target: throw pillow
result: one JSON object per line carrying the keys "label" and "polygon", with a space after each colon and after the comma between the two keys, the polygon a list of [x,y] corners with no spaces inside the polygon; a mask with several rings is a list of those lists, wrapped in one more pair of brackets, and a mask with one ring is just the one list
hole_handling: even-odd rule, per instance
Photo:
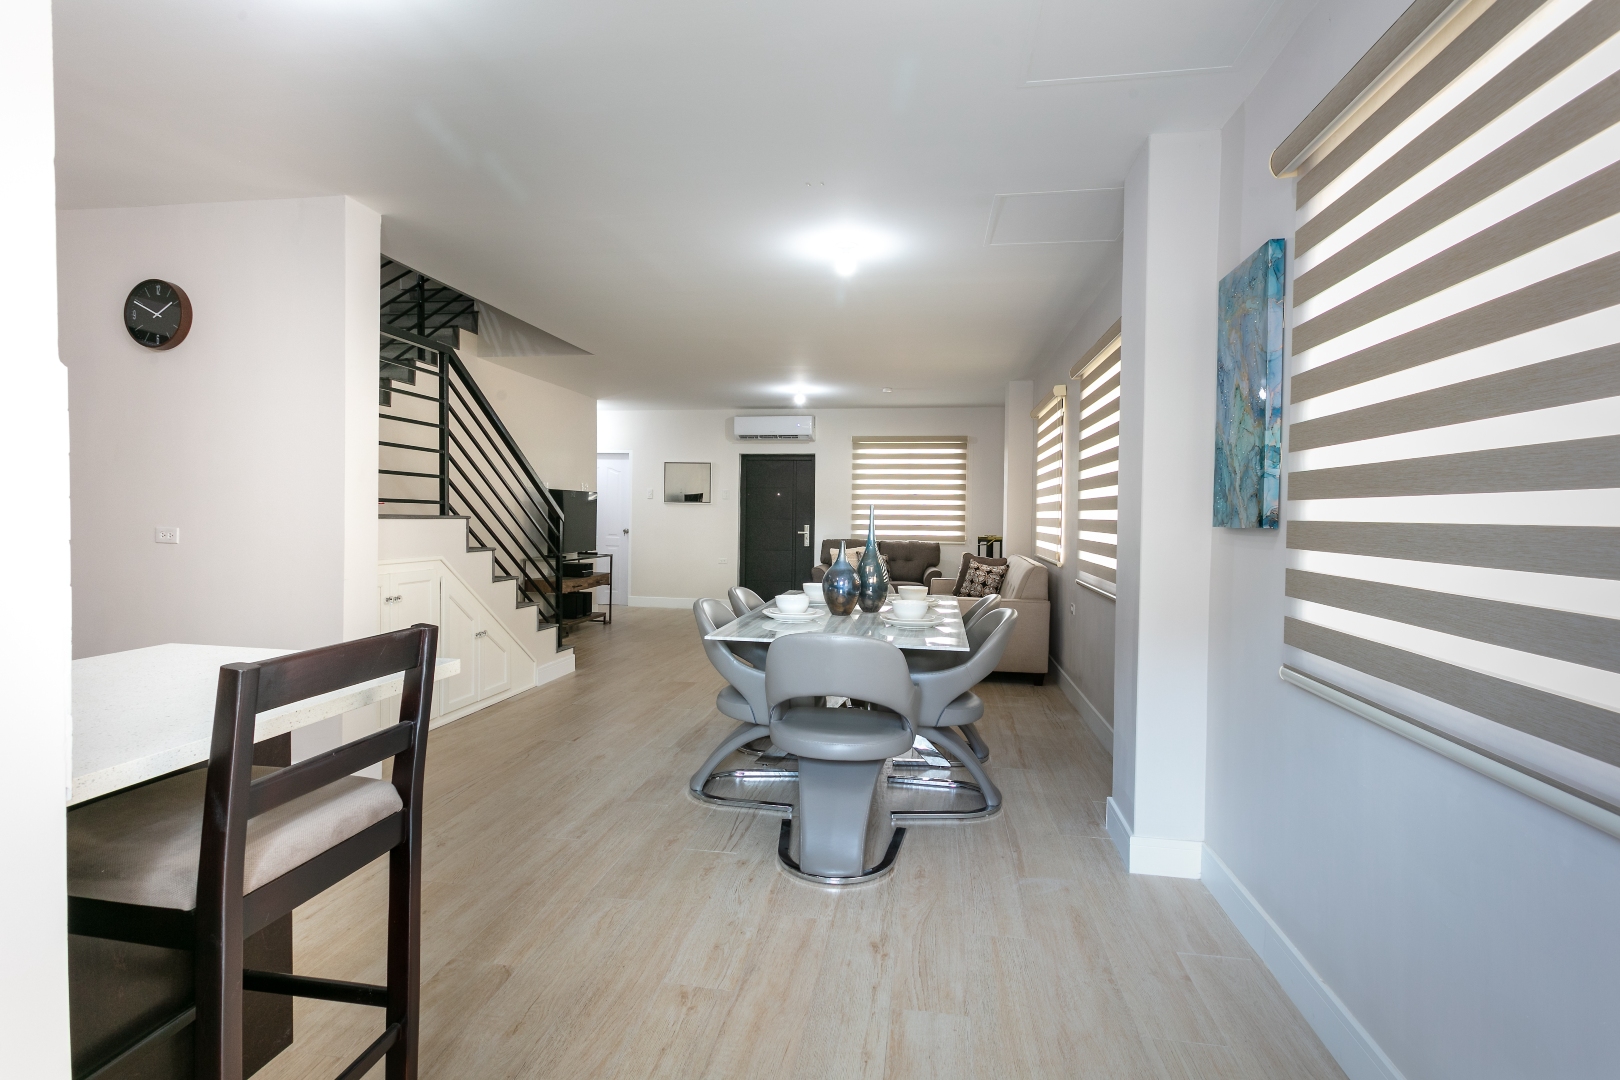
{"label": "throw pillow", "polygon": [[969,565],[957,594],[966,597],[981,597],[995,593],[999,593],[1008,572],[1008,567],[1003,560],[1002,565],[990,565],[974,559]]}
{"label": "throw pillow", "polygon": [[964,591],[967,581],[970,568],[974,566],[985,567],[1000,567],[1003,572],[1001,578],[997,579],[998,592],[1000,584],[1005,580],[1009,559],[980,556],[970,552],[963,552],[957,579],[952,594],[958,596],[967,596],[988,595],[984,593],[971,593]]}

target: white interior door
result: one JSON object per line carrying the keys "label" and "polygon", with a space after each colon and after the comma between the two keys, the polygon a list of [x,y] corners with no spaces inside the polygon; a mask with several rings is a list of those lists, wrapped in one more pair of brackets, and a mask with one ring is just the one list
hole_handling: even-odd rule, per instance
{"label": "white interior door", "polygon": [[[630,473],[629,455],[624,453],[602,453],[598,456],[597,551],[614,555],[613,602],[617,605],[627,605],[630,574]],[[597,603],[606,602],[598,589]]]}
{"label": "white interior door", "polygon": [[447,574],[441,577],[441,617],[438,655],[461,660],[460,674],[437,682],[436,694],[447,714],[478,699],[477,656],[477,632],[479,628],[479,614],[477,602],[461,588],[460,583]]}
{"label": "white interior door", "polygon": [[475,639],[477,683],[477,695],[480,700],[510,690],[512,680],[511,669],[513,649],[507,635],[501,627],[488,620],[481,620]]}

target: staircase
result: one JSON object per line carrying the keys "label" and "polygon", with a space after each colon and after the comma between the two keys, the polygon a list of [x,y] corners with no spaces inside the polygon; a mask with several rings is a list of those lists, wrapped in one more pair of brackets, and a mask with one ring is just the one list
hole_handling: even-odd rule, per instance
{"label": "staircase", "polygon": [[439,519],[464,523],[466,552],[489,555],[491,584],[512,583],[515,610],[533,609],[534,631],[558,626],[562,513],[558,503],[537,475],[457,354],[459,329],[476,330],[477,309],[473,299],[385,257],[383,261],[380,343],[379,515],[385,519]]}

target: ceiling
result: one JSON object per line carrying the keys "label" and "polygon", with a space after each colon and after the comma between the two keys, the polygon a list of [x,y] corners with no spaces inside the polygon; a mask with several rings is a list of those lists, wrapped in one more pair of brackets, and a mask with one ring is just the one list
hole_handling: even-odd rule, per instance
{"label": "ceiling", "polygon": [[[59,0],[55,7],[59,199],[68,208],[347,194],[384,214],[384,252],[591,353],[534,359],[533,372],[618,407],[776,407],[803,384],[812,406],[1000,403],[1006,380],[1022,377],[1065,337],[1089,297],[1118,273],[1119,186],[1146,133],[1218,127],[1234,111],[1313,0],[664,0]],[[895,250],[844,278],[793,249],[802,233],[843,222],[884,232]]]}

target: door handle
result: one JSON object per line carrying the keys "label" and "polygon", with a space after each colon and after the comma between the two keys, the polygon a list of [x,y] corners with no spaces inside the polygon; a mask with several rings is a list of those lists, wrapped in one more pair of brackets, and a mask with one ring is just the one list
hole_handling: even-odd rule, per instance
{"label": "door handle", "polygon": [[624,527],[622,531],[622,535],[628,535],[630,531],[628,527]]}
{"label": "door handle", "polygon": [[474,634],[474,638],[481,638],[487,636],[488,632],[487,630],[480,630]]}
{"label": "door handle", "polygon": [[800,531],[803,538],[803,546],[808,548],[810,545],[810,526],[806,524]]}
{"label": "door handle", "polygon": [[395,595],[383,598],[385,603],[395,603],[402,600],[402,595]]}

